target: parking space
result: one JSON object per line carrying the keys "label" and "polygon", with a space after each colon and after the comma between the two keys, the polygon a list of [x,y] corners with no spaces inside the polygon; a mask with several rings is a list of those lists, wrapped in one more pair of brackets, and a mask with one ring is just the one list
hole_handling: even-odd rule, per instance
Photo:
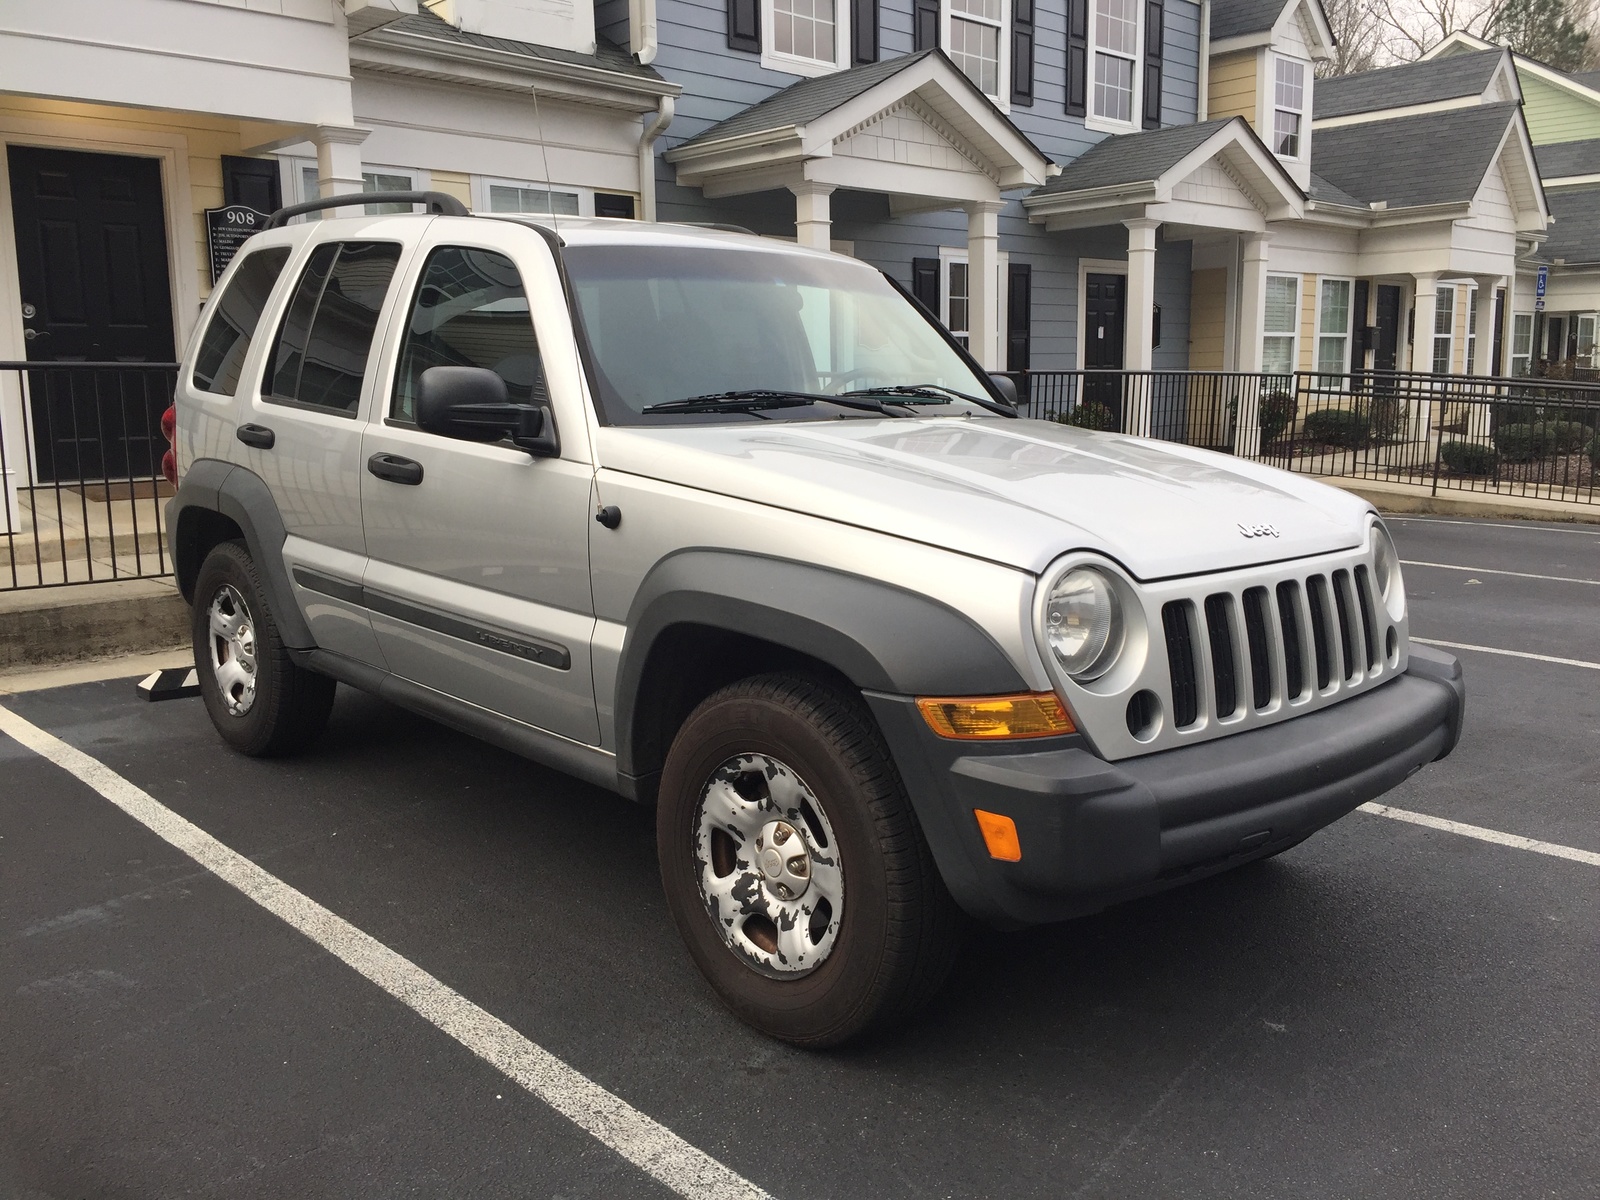
{"label": "parking space", "polygon": [[[1279,859],[1063,926],[974,937],[948,989],[915,1024],[892,1037],[836,1054],[804,1054],[762,1039],[726,1014],[681,951],[657,882],[648,812],[345,689],[324,743],[302,760],[258,763],[225,751],[196,701],[143,705],[123,679],[27,693],[0,703],[99,762],[772,1196],[1591,1196],[1600,1165],[1599,869],[1357,812]],[[664,1196],[672,1193],[403,1004],[47,761],[0,735],[0,1196]],[[1471,700],[1463,746],[1384,799],[1398,807],[1600,852],[1600,671],[1463,650]],[[1600,587],[1408,565],[1414,635],[1575,659],[1600,660]],[[1392,523],[1402,559],[1600,581],[1600,529],[1404,519]]]}

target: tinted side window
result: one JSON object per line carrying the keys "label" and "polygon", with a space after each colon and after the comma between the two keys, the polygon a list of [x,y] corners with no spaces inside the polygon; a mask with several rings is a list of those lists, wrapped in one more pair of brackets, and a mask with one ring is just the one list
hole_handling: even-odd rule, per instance
{"label": "tinted side window", "polygon": [[288,247],[274,247],[250,253],[239,263],[204,332],[196,355],[193,376],[195,386],[205,391],[221,395],[233,395],[237,390],[241,371],[262,313],[289,256]]}
{"label": "tinted side window", "polygon": [[263,397],[271,401],[303,404],[354,415],[377,321],[399,258],[400,247],[393,243],[349,243],[318,245],[306,265],[279,333],[263,388]]}
{"label": "tinted side window", "polygon": [[507,256],[487,250],[447,247],[434,251],[426,263],[410,315],[391,404],[391,417],[403,421],[414,421],[416,394],[422,372],[433,366],[454,365],[490,368],[506,382],[509,401],[525,403],[546,401],[547,391],[528,302],[516,267]]}

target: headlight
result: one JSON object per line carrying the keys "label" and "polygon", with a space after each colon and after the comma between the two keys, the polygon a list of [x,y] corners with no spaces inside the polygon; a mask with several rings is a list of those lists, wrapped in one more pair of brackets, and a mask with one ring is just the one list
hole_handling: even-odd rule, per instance
{"label": "headlight", "polygon": [[1078,567],[1068,571],[1054,583],[1047,598],[1044,617],[1046,635],[1051,651],[1067,673],[1079,682],[1087,682],[1104,674],[1111,668],[1122,648],[1124,632],[1121,604],[1109,580],[1099,571],[1086,567]]}
{"label": "headlight", "polygon": [[1386,609],[1391,619],[1398,621],[1404,613],[1404,588],[1398,555],[1390,536],[1381,522],[1374,522],[1373,529],[1374,551],[1374,576],[1377,587]]}

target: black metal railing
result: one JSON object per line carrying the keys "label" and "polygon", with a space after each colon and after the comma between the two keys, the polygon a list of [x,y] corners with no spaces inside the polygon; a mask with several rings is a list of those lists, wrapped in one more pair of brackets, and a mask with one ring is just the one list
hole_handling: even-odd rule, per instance
{"label": "black metal railing", "polygon": [[49,587],[108,580],[158,577],[171,573],[164,542],[164,504],[173,491],[161,475],[161,459],[168,446],[161,429],[161,415],[172,402],[177,363],[0,362],[0,590]]}
{"label": "black metal railing", "polygon": [[1322,476],[1386,480],[1443,489],[1534,497],[1587,504],[1600,503],[1600,382],[1391,372],[1261,374],[1200,371],[1071,371],[1016,374],[1023,415],[1094,429],[1114,430],[1239,454],[1291,470]]}

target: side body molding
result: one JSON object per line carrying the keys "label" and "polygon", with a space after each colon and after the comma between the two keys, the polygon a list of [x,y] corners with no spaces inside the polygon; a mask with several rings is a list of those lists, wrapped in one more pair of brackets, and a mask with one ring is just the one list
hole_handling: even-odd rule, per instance
{"label": "side body molding", "polygon": [[616,720],[619,770],[626,776],[657,771],[661,763],[638,761],[654,755],[637,745],[637,701],[651,653],[663,633],[677,625],[699,626],[763,640],[826,663],[862,689],[897,694],[996,694],[1028,690],[1025,681],[997,643],[975,623],[945,604],[896,586],[823,567],[753,554],[714,550],[683,550],[660,561],[645,577],[631,605],[617,679]]}
{"label": "side body molding", "polygon": [[180,589],[186,600],[193,602],[193,587],[200,565],[200,547],[208,513],[221,513],[240,528],[269,596],[284,645],[296,650],[312,650],[316,645],[294,596],[282,554],[287,531],[267,484],[252,471],[221,460],[198,459],[186,469],[174,498],[167,505],[169,548]]}

